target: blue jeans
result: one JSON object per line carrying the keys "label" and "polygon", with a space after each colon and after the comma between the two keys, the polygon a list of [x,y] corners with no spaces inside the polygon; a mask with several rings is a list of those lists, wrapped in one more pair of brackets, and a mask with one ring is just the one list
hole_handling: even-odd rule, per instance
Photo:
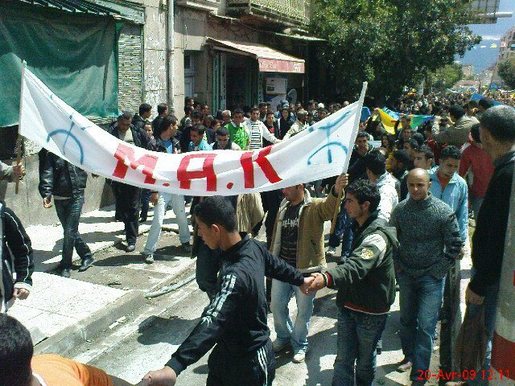
{"label": "blue jeans", "polygon": [[445,278],[437,279],[430,275],[426,275],[414,278],[401,271],[398,275],[398,282],[400,289],[400,333],[402,349],[405,357],[413,363],[412,371],[410,377],[412,381],[416,381],[421,371],[425,371],[429,369],[435,331],[442,302]]}
{"label": "blue jeans", "polygon": [[376,346],[385,327],[387,315],[372,315],[354,311],[344,308],[339,308],[337,329],[338,333],[337,342],[337,354],[334,366],[334,371],[332,383],[333,386],[354,386],[354,376],[356,376],[356,384],[359,386],[372,385],[375,376],[376,358]]}
{"label": "blue jeans", "polygon": [[[485,325],[488,335],[488,339],[485,360],[481,370],[485,370],[485,374],[489,374],[488,370],[490,370],[491,365],[492,343],[493,335],[495,327],[496,311],[499,288],[499,282],[487,287],[483,304],[485,315]],[[473,380],[469,380],[468,385],[488,385],[488,379],[482,379],[483,377],[478,376]],[[480,312],[482,306],[471,304],[467,304],[467,309],[470,313],[473,316]],[[472,270],[472,276],[476,275],[474,267]],[[478,374],[482,373],[478,370]]]}
{"label": "blue jeans", "polygon": [[344,207],[343,201],[341,206],[340,211],[337,217],[334,232],[330,234],[328,246],[336,248],[342,243],[342,251],[341,256],[350,256],[352,251],[353,231],[352,227],[353,221],[348,215]]}
{"label": "blue jeans", "polygon": [[72,197],[66,200],[54,200],[56,211],[63,228],[63,239],[61,268],[72,268],[72,263],[73,249],[75,248],[79,256],[83,259],[92,255],[90,249],[80,236],[78,229],[81,212],[84,201],[84,196],[81,194]]}
{"label": "blue jeans", "polygon": [[[284,343],[290,342],[295,353],[301,350],[306,351],[308,346],[307,338],[310,320],[313,312],[315,292],[307,295],[302,293],[299,287],[274,279],[272,281],[271,308],[273,316],[275,330],[277,334],[277,340]],[[297,305],[297,314],[294,324],[289,315],[288,303],[293,295],[295,296]]]}

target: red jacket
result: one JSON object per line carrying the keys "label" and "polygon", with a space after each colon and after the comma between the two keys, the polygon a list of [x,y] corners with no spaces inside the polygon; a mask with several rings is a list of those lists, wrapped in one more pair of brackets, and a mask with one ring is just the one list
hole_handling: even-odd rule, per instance
{"label": "red jacket", "polygon": [[489,155],[481,148],[474,144],[472,144],[463,150],[459,168],[459,175],[464,177],[471,168],[473,175],[473,182],[470,191],[471,195],[478,197],[484,197],[489,183],[494,171],[493,163]]}

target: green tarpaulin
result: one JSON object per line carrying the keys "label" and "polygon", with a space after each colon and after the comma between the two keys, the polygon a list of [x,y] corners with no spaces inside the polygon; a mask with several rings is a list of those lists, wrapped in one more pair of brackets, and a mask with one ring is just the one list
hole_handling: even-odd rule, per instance
{"label": "green tarpaulin", "polygon": [[29,6],[11,5],[0,5],[0,105],[2,109],[0,116],[0,127],[17,125],[19,117],[19,98],[22,60],[27,61],[27,67],[35,74],[53,91],[68,104],[82,114],[91,118],[114,117],[118,114],[117,37],[120,27],[112,18],[84,15],[75,15]]}

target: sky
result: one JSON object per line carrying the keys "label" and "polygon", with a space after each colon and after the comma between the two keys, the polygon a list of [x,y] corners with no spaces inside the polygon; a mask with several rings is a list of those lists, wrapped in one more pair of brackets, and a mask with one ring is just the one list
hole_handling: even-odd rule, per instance
{"label": "sky", "polygon": [[475,46],[471,51],[467,52],[463,58],[455,58],[463,64],[472,64],[474,67],[474,72],[479,73],[495,63],[497,59],[499,52],[500,39],[511,27],[515,25],[515,0],[500,0],[499,12],[510,11],[514,14],[509,18],[498,18],[496,24],[483,24],[469,25],[473,32],[483,37],[480,44]]}

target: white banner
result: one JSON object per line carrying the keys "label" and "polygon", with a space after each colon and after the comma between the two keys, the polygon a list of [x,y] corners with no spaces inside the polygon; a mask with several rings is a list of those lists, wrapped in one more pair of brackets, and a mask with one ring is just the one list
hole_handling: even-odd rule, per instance
{"label": "white banner", "polygon": [[130,145],[116,138],[84,117],[60,99],[33,74],[25,67],[22,79],[20,114],[20,134],[84,170],[118,181],[148,189],[193,196],[228,195],[277,189],[337,175],[347,169],[358,127],[366,84],[363,89],[360,100],[333,114],[290,139],[257,151],[222,151],[194,152],[178,155],[154,152]]}

